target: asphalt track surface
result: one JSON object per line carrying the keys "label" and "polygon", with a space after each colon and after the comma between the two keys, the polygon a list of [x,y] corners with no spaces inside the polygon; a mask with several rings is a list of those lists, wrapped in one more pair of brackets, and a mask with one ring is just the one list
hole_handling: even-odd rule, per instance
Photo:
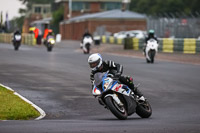
{"label": "asphalt track surface", "polygon": [[103,108],[91,94],[91,86],[89,77],[90,71],[87,61],[88,55],[84,55],[79,49],[79,44],[76,42],[66,42],[57,45],[52,52],[48,52],[44,46],[26,46],[22,45],[18,51],[14,51],[13,46],[9,44],[0,44],[0,83],[10,87],[20,94],[28,99],[43,109],[47,115],[44,119],[37,121],[33,120],[23,121],[0,121],[0,133],[105,133],[109,132],[124,133],[130,132],[141,133],[199,133],[200,131],[200,95],[200,65],[179,63],[167,61],[155,60],[155,64],[147,64],[144,59],[113,55],[102,53],[103,59],[111,59],[118,63],[124,64],[124,74],[133,76],[135,84],[141,83],[140,89],[152,105],[153,113],[149,119],[143,119],[134,114],[126,120],[119,120],[111,114],[109,110]]}

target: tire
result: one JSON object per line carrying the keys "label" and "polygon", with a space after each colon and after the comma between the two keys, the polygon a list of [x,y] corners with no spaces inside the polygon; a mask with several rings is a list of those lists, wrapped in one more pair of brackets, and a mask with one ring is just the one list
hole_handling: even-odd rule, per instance
{"label": "tire", "polygon": [[152,63],[154,63],[155,51],[153,49],[150,54],[151,62]]}
{"label": "tire", "polygon": [[16,41],[13,45],[14,46],[14,50],[17,51],[19,50],[20,43],[19,45]]}
{"label": "tire", "polygon": [[52,47],[47,47],[47,51],[50,52],[52,51]]}
{"label": "tire", "polygon": [[151,62],[146,58],[146,62],[149,63]]}
{"label": "tire", "polygon": [[136,113],[142,118],[149,118],[150,117],[152,113],[152,109],[148,101],[147,100],[143,103],[139,103],[137,107],[136,108]]}
{"label": "tire", "polygon": [[15,46],[14,49],[16,51],[18,51],[19,47],[17,46]]}
{"label": "tire", "polygon": [[147,57],[146,59],[146,62],[149,63],[151,63],[151,51],[148,51],[148,55],[150,59],[150,61]]}
{"label": "tire", "polygon": [[119,107],[116,103],[111,96],[109,96],[105,98],[105,102],[110,111],[119,119],[122,120],[128,119],[127,118],[128,115],[126,110],[124,106],[123,107]]}
{"label": "tire", "polygon": [[90,44],[86,44],[87,54],[91,53],[90,52]]}

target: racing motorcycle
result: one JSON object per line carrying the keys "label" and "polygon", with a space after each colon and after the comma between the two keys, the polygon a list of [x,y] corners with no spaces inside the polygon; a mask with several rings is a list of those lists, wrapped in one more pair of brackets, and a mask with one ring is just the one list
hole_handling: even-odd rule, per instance
{"label": "racing motorcycle", "polygon": [[48,53],[49,52],[52,51],[53,48],[55,44],[55,40],[53,36],[48,36],[47,40],[45,44],[47,48]]}
{"label": "racing motorcycle", "polygon": [[83,39],[83,41],[80,45],[80,46],[83,50],[84,55],[85,54],[89,54],[90,52],[90,48],[93,42],[93,40],[91,36],[85,36]]}
{"label": "racing motorcycle", "polygon": [[14,50],[16,50],[16,52],[19,48],[21,44],[21,37],[22,39],[21,34],[15,34],[13,38],[13,42]]}
{"label": "racing motorcycle", "polygon": [[105,73],[96,73],[94,76],[94,80],[92,92],[93,96],[94,96],[97,98],[98,98],[99,103],[111,111],[113,115],[117,117],[118,119],[123,120],[128,119],[126,118],[136,112],[141,118],[148,118],[150,117],[152,113],[152,108],[146,98],[145,101],[143,101],[139,100],[139,97],[133,93],[131,89],[126,85],[120,83],[113,75],[107,72]]}
{"label": "racing motorcycle", "polygon": [[149,63],[154,63],[154,59],[156,54],[158,50],[158,43],[155,39],[151,39],[147,41],[147,46],[146,44],[145,52],[146,62]]}

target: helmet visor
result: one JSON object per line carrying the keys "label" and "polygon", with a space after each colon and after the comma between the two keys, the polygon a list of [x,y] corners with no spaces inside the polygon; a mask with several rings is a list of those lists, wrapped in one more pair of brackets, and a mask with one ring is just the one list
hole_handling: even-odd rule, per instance
{"label": "helmet visor", "polygon": [[94,68],[98,66],[100,61],[100,59],[94,62],[89,63],[90,67],[90,68]]}

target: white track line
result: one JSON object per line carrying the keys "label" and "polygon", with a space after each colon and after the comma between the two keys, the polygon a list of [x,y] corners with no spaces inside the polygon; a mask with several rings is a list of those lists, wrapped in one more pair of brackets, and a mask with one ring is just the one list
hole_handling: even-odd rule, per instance
{"label": "white track line", "polygon": [[19,94],[9,87],[2,84],[0,84],[0,86],[1,86],[13,92],[14,95],[16,95],[26,102],[30,104],[32,105],[30,106],[33,106],[40,114],[40,116],[34,120],[39,120],[45,117],[46,115],[46,113],[39,107],[24,97]]}

